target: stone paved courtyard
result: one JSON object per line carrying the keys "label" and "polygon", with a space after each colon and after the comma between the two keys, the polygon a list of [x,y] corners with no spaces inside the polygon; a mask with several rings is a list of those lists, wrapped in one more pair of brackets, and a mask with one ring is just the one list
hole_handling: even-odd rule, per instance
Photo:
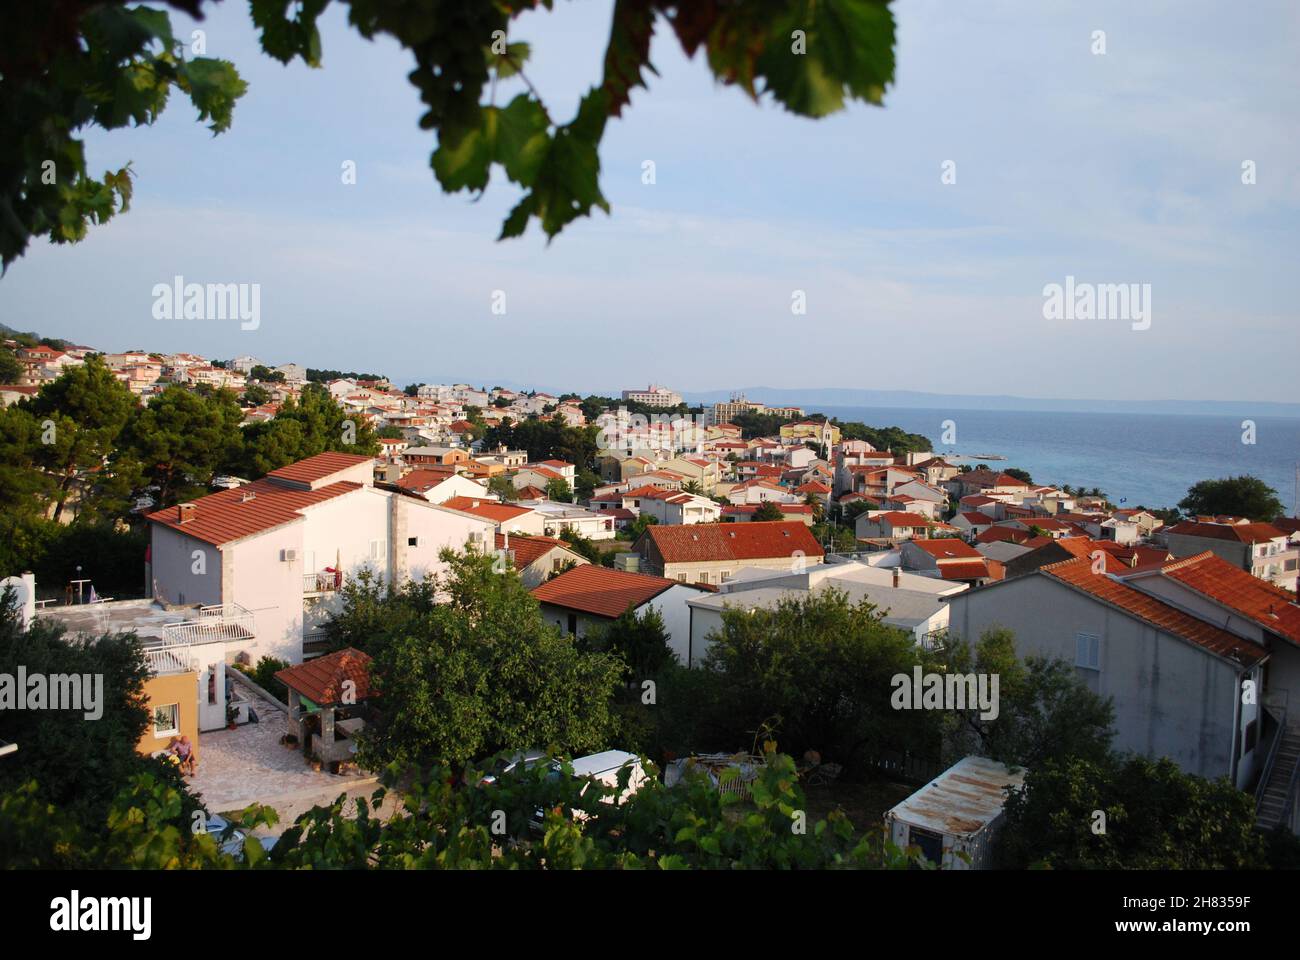
{"label": "stone paved courtyard", "polygon": [[287,731],[287,716],[284,710],[259,697],[253,703],[260,722],[242,725],[233,730],[223,730],[200,734],[198,774],[190,780],[192,790],[200,795],[209,812],[218,813],[239,810],[255,802],[274,807],[281,816],[280,830],[295,817],[315,804],[332,802],[340,793],[367,796],[375,789],[376,777],[365,773],[341,776],[311,769],[299,746],[291,749],[278,742]]}

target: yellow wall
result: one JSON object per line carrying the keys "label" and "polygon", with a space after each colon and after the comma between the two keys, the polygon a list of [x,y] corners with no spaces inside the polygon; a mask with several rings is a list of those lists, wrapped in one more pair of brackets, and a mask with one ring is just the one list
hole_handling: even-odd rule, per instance
{"label": "yellow wall", "polygon": [[172,734],[156,739],[153,735],[152,715],[154,707],[174,703],[178,704],[178,732],[176,736],[187,735],[194,746],[197,757],[199,750],[198,709],[197,693],[198,689],[198,675],[194,672],[152,677],[145,682],[144,689],[150,712],[150,722],[137,748],[142,753],[147,755],[159,750],[166,750]]}

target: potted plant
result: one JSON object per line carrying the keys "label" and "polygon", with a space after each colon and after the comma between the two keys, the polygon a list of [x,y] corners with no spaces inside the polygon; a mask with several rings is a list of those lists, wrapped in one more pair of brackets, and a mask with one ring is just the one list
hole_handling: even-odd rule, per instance
{"label": "potted plant", "polygon": [[237,727],[238,710],[233,704],[228,704],[226,709],[227,729],[233,730]]}

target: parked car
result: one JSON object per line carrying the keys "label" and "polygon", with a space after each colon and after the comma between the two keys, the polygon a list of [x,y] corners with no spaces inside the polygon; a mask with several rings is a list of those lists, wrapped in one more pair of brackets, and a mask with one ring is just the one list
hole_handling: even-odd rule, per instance
{"label": "parked car", "polygon": [[472,765],[482,771],[482,775],[473,785],[466,780],[466,785],[484,786],[494,783],[502,776],[518,769],[527,770],[533,768],[539,762],[545,759],[547,755],[545,751],[537,749],[525,749],[507,756],[490,758]]}
{"label": "parked car", "polygon": [[[634,754],[618,750],[610,750],[574,759],[571,763],[573,778],[598,781],[617,790],[620,772],[626,767],[632,768],[627,785],[617,797],[604,797],[601,802],[621,803],[641,788],[648,779],[638,757]],[[530,823],[533,829],[540,831],[543,827],[544,811],[539,808]],[[557,778],[563,775],[562,764],[553,760],[549,777]],[[589,815],[575,808],[572,812],[575,819],[582,820]]]}
{"label": "parked car", "polygon": [[[227,820],[219,815],[214,814],[208,816],[205,822],[206,832],[214,836],[222,852],[241,861],[244,855],[244,842],[247,836],[243,830],[235,827]],[[259,843],[268,854],[278,841],[279,837],[259,837]]]}

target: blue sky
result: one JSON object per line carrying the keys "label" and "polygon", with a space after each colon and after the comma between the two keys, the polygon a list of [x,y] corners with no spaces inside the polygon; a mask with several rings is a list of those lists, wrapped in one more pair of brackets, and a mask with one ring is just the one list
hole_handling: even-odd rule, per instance
{"label": "blue sky", "polygon": [[[494,241],[518,191],[499,174],[481,201],[440,194],[427,166],[434,138],[418,129],[419,99],[405,77],[411,61],[395,44],[360,39],[336,4],[323,18],[324,68],[284,67],[261,54],[243,2],[214,5],[206,21],[208,54],[233,59],[250,85],[229,132],[214,139],[178,96],[153,128],[89,135],[88,159],[96,172],[131,160],[138,179],[132,210],[73,248],[37,243],[0,283],[0,321],[113,350],[139,347],[384,372],[398,381],[459,379],[606,391],[657,381],[688,391],[756,384],[1123,399],[1295,400],[1300,337],[1294,282],[1300,202],[1300,6],[1287,2],[1207,3],[898,2],[897,82],[882,109],[859,105],[819,122],[798,118],[714,83],[702,59],[688,61],[662,26],[652,52],[660,75],[606,131],[601,183],[614,211],[572,225],[548,247],[534,225],[523,240]],[[562,2],[517,21],[511,36],[534,44],[529,75],[555,116],[566,116],[599,73],[611,3]],[[260,283],[262,326],[242,332],[237,321],[159,321],[152,317],[152,288],[180,273],[187,281]],[[1135,332],[1126,320],[1044,320],[1042,287],[1070,275],[1082,282],[1151,284],[1152,328]],[[806,291],[808,315],[791,315],[791,291]],[[357,185],[341,184],[342,161],[357,162]],[[492,291],[506,291],[506,316],[490,313]],[[1255,161],[1258,183],[1241,184],[1242,161]],[[1106,55],[1091,53],[1092,31],[1106,31]],[[941,183],[943,161],[956,161],[957,183]],[[656,184],[640,182],[645,159],[656,161]]]}

